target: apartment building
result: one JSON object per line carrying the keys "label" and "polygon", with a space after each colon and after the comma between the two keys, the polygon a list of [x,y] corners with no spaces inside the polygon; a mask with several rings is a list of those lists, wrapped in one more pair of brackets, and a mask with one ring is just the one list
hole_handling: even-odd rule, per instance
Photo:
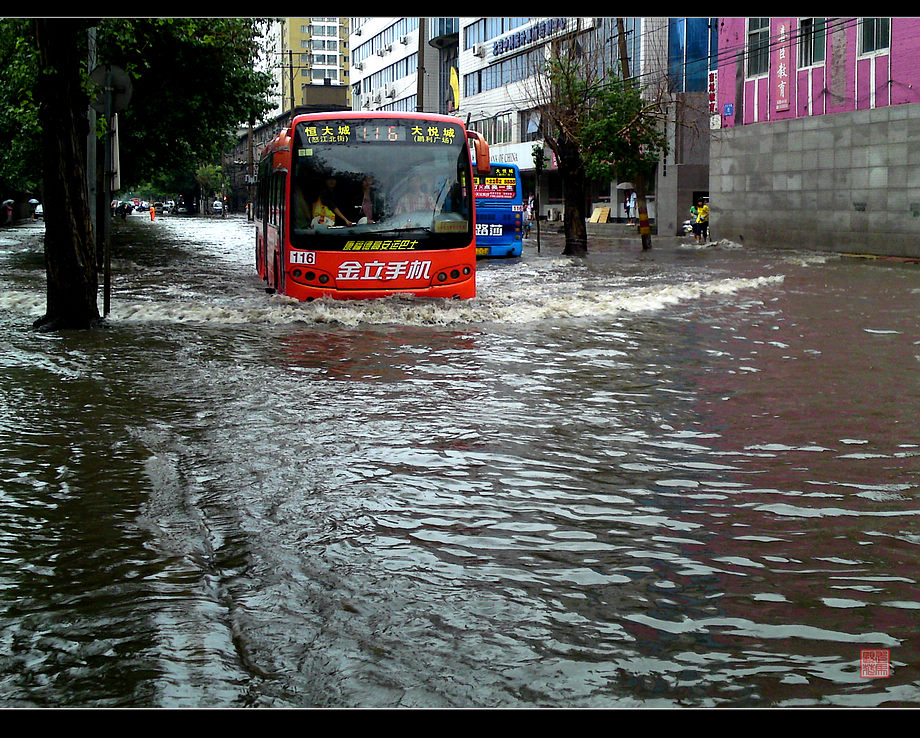
{"label": "apartment building", "polygon": [[333,17],[295,17],[281,19],[272,23],[265,47],[266,62],[275,82],[275,115],[318,104],[351,107],[349,18]]}
{"label": "apartment building", "polygon": [[417,17],[354,17],[349,20],[352,26],[351,45],[353,110],[412,112],[417,111],[447,113],[456,112],[455,85],[451,85],[456,73],[457,18]]}

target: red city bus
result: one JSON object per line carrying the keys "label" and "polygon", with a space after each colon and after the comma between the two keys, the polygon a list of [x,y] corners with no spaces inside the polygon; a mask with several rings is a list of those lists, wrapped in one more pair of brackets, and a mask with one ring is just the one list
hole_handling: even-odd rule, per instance
{"label": "red city bus", "polygon": [[473,199],[472,158],[478,171],[489,171],[488,145],[477,132],[468,131],[457,118],[434,114],[345,111],[299,115],[267,145],[259,163],[255,205],[257,270],[270,290],[305,301],[318,298],[361,299],[397,294],[468,298],[475,297],[475,209]]}

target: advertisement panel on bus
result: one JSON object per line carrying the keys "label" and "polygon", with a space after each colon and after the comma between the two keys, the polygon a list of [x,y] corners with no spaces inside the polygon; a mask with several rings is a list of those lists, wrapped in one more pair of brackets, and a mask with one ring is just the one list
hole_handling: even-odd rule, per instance
{"label": "advertisement panel on bus", "polygon": [[457,118],[432,114],[344,112],[300,115],[267,146],[259,164],[256,201],[256,266],[269,289],[304,301],[321,297],[360,299],[402,293],[427,296],[468,298],[475,296],[475,213],[473,194],[471,148],[478,168],[488,166],[488,146],[479,134],[467,130]]}

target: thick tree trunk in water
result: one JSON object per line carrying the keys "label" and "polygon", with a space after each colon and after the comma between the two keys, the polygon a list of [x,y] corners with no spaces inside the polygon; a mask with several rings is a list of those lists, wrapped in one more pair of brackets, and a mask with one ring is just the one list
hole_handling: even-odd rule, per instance
{"label": "thick tree trunk in water", "polygon": [[95,243],[86,190],[84,145],[87,133],[86,98],[81,86],[80,34],[87,32],[85,22],[65,19],[36,19],[35,27],[40,66],[38,87],[39,117],[42,130],[45,234],[44,242],[47,280],[46,314],[34,324],[35,328],[46,330],[90,328],[100,322],[97,300],[98,279],[95,256]]}
{"label": "thick tree trunk in water", "polygon": [[564,255],[583,256],[587,254],[587,233],[585,207],[585,175],[580,153],[577,147],[560,141],[558,156],[560,174],[565,187],[564,206],[564,230],[565,238]]}

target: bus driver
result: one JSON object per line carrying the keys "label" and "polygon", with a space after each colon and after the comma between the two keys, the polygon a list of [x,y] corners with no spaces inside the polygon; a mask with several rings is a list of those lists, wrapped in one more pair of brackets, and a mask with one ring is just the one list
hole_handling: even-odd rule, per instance
{"label": "bus driver", "polygon": [[424,191],[421,175],[415,174],[410,177],[407,191],[403,193],[398,202],[396,207],[395,214],[398,215],[417,211],[432,212],[435,207],[435,201],[432,195]]}

